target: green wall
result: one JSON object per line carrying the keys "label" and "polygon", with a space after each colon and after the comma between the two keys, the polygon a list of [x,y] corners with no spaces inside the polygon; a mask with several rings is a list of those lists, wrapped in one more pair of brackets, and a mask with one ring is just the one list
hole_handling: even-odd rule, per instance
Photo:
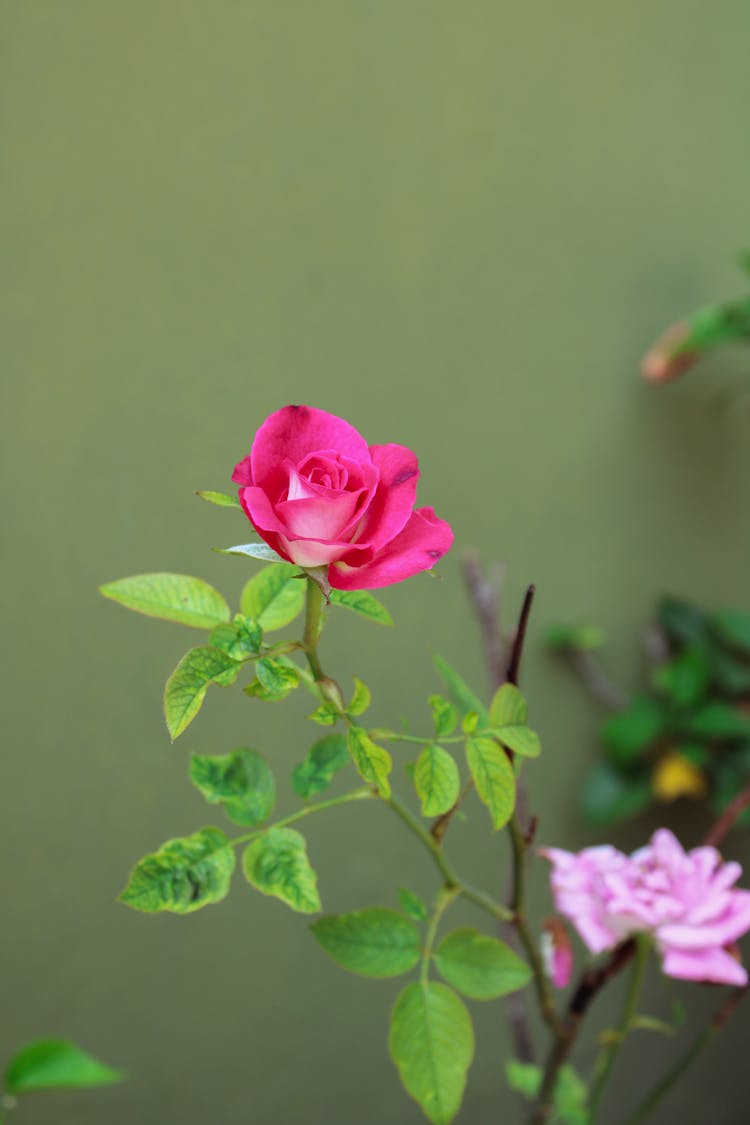
{"label": "green wall", "polygon": [[[670,319],[742,284],[731,258],[747,241],[750,6],[740,0],[580,0],[566,5],[476,0],[148,0],[6,0],[0,7],[0,254],[5,659],[0,796],[0,1057],[35,1035],[69,1035],[132,1074],[129,1084],[104,1093],[42,1099],[19,1112],[17,1125],[166,1124],[409,1125],[422,1118],[400,1090],[384,1047],[387,1012],[398,987],[345,976],[311,943],[303,920],[237,884],[228,902],[189,918],[136,916],[113,902],[134,859],[210,818],[185,778],[189,751],[222,752],[245,742],[270,754],[284,774],[313,740],[302,700],[279,711],[230,692],[216,697],[173,749],[160,719],[160,686],[193,634],[130,616],[97,596],[99,582],[157,568],[203,574],[235,598],[250,567],[208,549],[243,537],[242,517],[199,504],[194,488],[223,488],[261,419],[287,401],[307,401],[348,417],[372,442],[401,441],[420,453],[422,499],[454,523],[458,548],[442,565],[443,583],[420,579],[385,592],[398,632],[337,620],[324,642],[327,665],[372,685],[378,721],[419,720],[433,681],[429,653],[440,650],[481,682],[480,655],[458,576],[458,549],[470,545],[507,562],[509,614],[529,579],[539,584],[524,681],[545,746],[545,763],[529,772],[542,841],[575,846],[591,840],[575,818],[577,781],[594,752],[595,711],[541,649],[545,625],[560,619],[600,622],[608,630],[610,668],[627,677],[637,665],[637,641],[654,596],[663,590],[747,608],[750,371],[745,356],[728,354],[680,384],[655,393],[638,380],[638,356]],[[433,893],[431,868],[380,809],[339,809],[308,831],[327,910],[393,902],[398,884]],[[748,1081],[735,1079],[750,1016],[736,1017],[736,1036],[703,1060],[688,1090],[658,1120],[735,1125],[750,1114]],[[475,1006],[480,1040],[461,1123],[512,1120],[499,1069],[506,1042],[500,1005]],[[455,857],[474,878],[503,889],[504,844],[480,820],[452,829]],[[673,1049],[665,1040],[643,1040],[622,1056],[623,1097]],[[677,816],[686,844],[698,840],[705,819],[689,810]],[[650,829],[645,824],[617,838],[629,847]],[[539,871],[538,908],[549,909]]]}

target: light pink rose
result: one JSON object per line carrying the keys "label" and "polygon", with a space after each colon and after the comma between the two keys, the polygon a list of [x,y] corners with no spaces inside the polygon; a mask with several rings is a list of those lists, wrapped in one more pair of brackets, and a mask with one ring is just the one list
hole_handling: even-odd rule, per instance
{"label": "light pink rose", "polygon": [[256,531],[281,557],[304,568],[327,567],[329,585],[341,589],[375,588],[393,584],[434,566],[450,547],[454,536],[449,525],[437,517],[431,507],[414,508],[419,470],[416,456],[406,447],[394,444],[368,446],[365,440],[346,420],[309,406],[287,406],[268,417],[256,434],[249,456],[236,465],[232,478],[238,485],[241,505]]}
{"label": "light pink rose", "polygon": [[557,909],[572,922],[587,947],[595,954],[611,948],[627,937],[642,932],[651,933],[662,957],[662,970],[668,975],[683,979],[740,985],[747,984],[748,972],[728,950],[738,938],[750,929],[750,892],[733,888],[743,869],[735,862],[724,863],[715,848],[701,846],[686,853],[670,831],[658,829],[647,846],[628,856],[609,846],[588,848],[577,854],[552,848],[540,852],[552,862],[551,883]]}

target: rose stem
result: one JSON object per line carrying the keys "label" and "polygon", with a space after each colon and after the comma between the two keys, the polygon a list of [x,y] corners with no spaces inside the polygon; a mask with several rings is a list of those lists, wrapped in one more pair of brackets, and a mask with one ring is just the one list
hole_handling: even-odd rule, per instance
{"label": "rose stem", "polygon": [[625,1125],[636,1125],[645,1120],[669,1092],[693,1061],[721,1030],[746,994],[750,986],[746,985],[732,990],[714,1014],[708,1026],[695,1037],[692,1043],[660,1082],[644,1098],[630,1117],[626,1120]]}
{"label": "rose stem", "polygon": [[630,1029],[640,999],[650,948],[649,940],[642,935],[636,939],[636,951],[629,985],[626,994],[621,1020],[614,1040],[606,1047],[598,1072],[592,1086],[589,1107],[590,1125],[593,1125],[599,1105],[616,1057]]}
{"label": "rose stem", "polygon": [[[443,879],[447,889],[455,889],[461,896],[474,903],[498,920],[508,920],[511,916],[510,911],[482,891],[464,882],[446,858],[440,846],[404,804],[394,794],[384,801],[428,850]],[[321,665],[317,647],[324,621],[325,598],[319,586],[312,578],[308,578],[308,586],[306,604],[306,615],[303,638],[303,646],[307,660],[316,682],[325,684],[327,679]]]}

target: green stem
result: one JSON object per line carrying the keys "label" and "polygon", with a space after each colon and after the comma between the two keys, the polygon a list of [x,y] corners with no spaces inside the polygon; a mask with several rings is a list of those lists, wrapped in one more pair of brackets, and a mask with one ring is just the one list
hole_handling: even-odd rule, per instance
{"label": "green stem", "polygon": [[306,614],[303,641],[303,645],[307,659],[316,681],[322,681],[324,677],[317,650],[317,645],[323,628],[325,605],[325,597],[320,587],[313,579],[308,577],[307,581]]}
{"label": "green stem", "polygon": [[632,1115],[627,1118],[625,1125],[638,1125],[647,1118],[689,1068],[694,1060],[722,1029],[747,992],[749,987],[745,986],[731,991],[705,1029],[696,1036],[686,1050],[661,1081],[657,1083],[636,1108]]}
{"label": "green stem", "polygon": [[605,1049],[600,1063],[597,1067],[598,1072],[592,1086],[589,1109],[589,1125],[593,1125],[613,1064],[629,1031],[636,1012],[640,997],[650,950],[648,938],[638,937],[636,944],[636,949],[632,972],[626,994],[620,1022],[615,1038]]}
{"label": "green stem", "polygon": [[304,806],[296,812],[267,826],[231,840],[230,845],[236,846],[246,843],[272,829],[285,827],[314,813],[355,801],[374,798],[378,795],[370,788],[360,788],[339,796]]}
{"label": "green stem", "polygon": [[422,984],[426,984],[428,979],[429,964],[439,924],[443,914],[447,908],[460,892],[458,887],[444,886],[439,892],[426,935],[420,971],[420,979]]}
{"label": "green stem", "polygon": [[461,896],[473,902],[495,918],[504,921],[512,920],[512,913],[482,891],[475,888],[461,880],[457,873],[444,854],[442,849],[429,832],[402,802],[393,794],[386,802],[413,834],[417,836],[429,852],[447,887],[455,888]]}
{"label": "green stem", "polygon": [[507,825],[512,847],[513,870],[512,907],[512,921],[532,969],[535,993],[542,1018],[555,1035],[560,1033],[560,1022],[557,1014],[551,986],[545,969],[539,947],[529,927],[526,917],[526,885],[525,881],[527,845],[516,813]]}

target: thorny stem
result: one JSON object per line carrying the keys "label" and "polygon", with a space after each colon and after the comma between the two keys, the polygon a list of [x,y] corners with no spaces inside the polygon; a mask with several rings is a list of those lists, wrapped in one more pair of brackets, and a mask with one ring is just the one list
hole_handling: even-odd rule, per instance
{"label": "thorny stem", "polygon": [[589,1107],[589,1124],[593,1124],[608,1079],[618,1053],[631,1027],[637,1008],[647,965],[650,948],[649,941],[642,936],[636,940],[636,952],[630,981],[626,994],[620,1023],[615,1038],[608,1044],[602,1057],[601,1063],[592,1085]]}
{"label": "thorny stem", "polygon": [[559,1071],[569,1056],[577,1037],[580,1025],[591,1004],[602,988],[628,964],[635,952],[635,940],[629,939],[616,947],[605,962],[597,968],[590,968],[583,973],[569,1003],[566,1015],[552,1044],[548,1055],[540,1091],[527,1125],[543,1125],[550,1117],[553,1107],[553,1099]]}
{"label": "thorny stem", "polygon": [[732,989],[715,1013],[707,1027],[700,1032],[660,1082],[655,1085],[626,1120],[625,1125],[638,1125],[645,1120],[670,1091],[700,1053],[722,1029],[746,994],[749,986]]}

